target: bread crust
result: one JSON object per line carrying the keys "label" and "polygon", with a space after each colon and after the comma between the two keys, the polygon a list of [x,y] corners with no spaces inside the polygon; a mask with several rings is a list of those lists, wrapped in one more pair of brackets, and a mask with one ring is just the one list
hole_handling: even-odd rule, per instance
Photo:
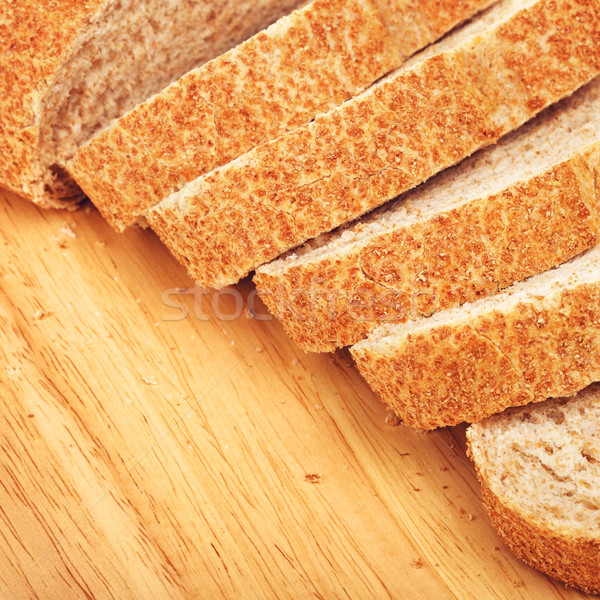
{"label": "bread crust", "polygon": [[501,192],[472,201],[415,223],[374,233],[351,248],[344,247],[321,258],[286,266],[285,260],[279,261],[278,268],[259,269],[254,280],[261,298],[276,317],[281,320],[287,333],[304,350],[322,352],[357,343],[382,323],[400,322],[429,315],[494,293],[510,284],[547,270],[593,247],[599,240],[600,226],[594,168],[600,168],[600,140],[543,172],[511,186]]}
{"label": "bread crust", "polygon": [[373,348],[367,339],[350,350],[361,372],[370,385],[397,414],[405,424],[422,429],[432,429],[465,421],[473,423],[507,408],[542,401],[549,397],[570,397],[600,378],[600,281],[575,283],[558,290],[548,288],[545,296],[536,296],[509,307],[496,306],[474,316],[467,323],[464,319],[448,324],[435,325],[398,336],[385,352]]}
{"label": "bread crust", "polygon": [[502,539],[514,554],[529,565],[566,584],[591,594],[600,594],[600,540],[593,538],[580,538],[553,531],[550,526],[544,527],[528,518],[506,498],[502,498],[495,494],[480,476],[483,502],[493,525]]}
{"label": "bread crust", "polygon": [[108,4],[107,0],[67,0],[44,2],[25,0],[12,1],[0,4],[0,76],[0,169],[2,185],[31,200],[47,206],[56,205],[50,198],[39,198],[32,185],[37,176],[34,170],[37,146],[39,142],[39,105],[47,89],[53,85],[58,72],[77,46],[81,30],[90,23],[101,18]]}
{"label": "bread crust", "polygon": [[[549,104],[589,81],[600,69],[600,2],[577,0],[542,0],[516,14],[499,28],[479,35],[456,49],[428,58],[306,126],[256,148],[229,164],[210,173],[149,211],[150,225],[200,284],[216,288],[236,282],[260,265],[308,239],[351,220],[411,188],[446,167],[456,163],[478,149],[492,143]],[[498,102],[510,83],[511,99]]]}
{"label": "bread crust", "polygon": [[[584,499],[578,496],[578,489],[559,487],[563,480],[581,473],[581,465],[573,458],[562,463],[564,471],[556,472],[556,463],[546,463],[543,459],[553,457],[555,451],[549,440],[555,439],[559,446],[556,451],[566,458],[571,451],[578,455],[589,443],[593,448],[596,426],[595,415],[587,411],[598,404],[600,397],[600,386],[592,385],[570,400],[561,398],[522,408],[509,409],[467,429],[467,454],[472,461],[482,488],[483,503],[499,535],[515,555],[533,567],[587,593],[600,593],[600,539],[597,527],[591,527],[594,509],[588,507],[590,521],[581,523],[575,512]],[[537,482],[540,470],[548,471],[548,479],[555,482],[556,486]],[[584,455],[582,459],[591,461],[589,477],[596,471],[591,448],[589,456]],[[561,429],[570,440],[555,437]],[[592,482],[588,491],[593,499],[596,491]],[[573,479],[572,486],[581,485],[582,479]],[[551,501],[547,495],[551,489],[556,495]],[[549,427],[543,420],[548,419],[555,425]],[[573,415],[579,415],[579,423],[573,421]],[[582,444],[575,449],[570,446],[580,443]]]}
{"label": "bread crust", "polygon": [[122,230],[138,221],[143,212],[188,182],[235,158],[257,145],[298,127],[362,90],[397,65],[398,57],[373,0],[315,0],[227,53],[192,71],[156,96],[141,104],[83,146],[68,166],[71,173],[114,228]]}

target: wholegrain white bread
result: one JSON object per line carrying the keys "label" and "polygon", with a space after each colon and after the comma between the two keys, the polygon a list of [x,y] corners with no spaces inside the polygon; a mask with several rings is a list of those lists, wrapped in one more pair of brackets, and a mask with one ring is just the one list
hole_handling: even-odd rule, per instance
{"label": "wholegrain white bread", "polygon": [[102,0],[65,0],[59,1],[14,0],[0,3],[0,184],[43,206],[62,207],[83,195],[64,169],[78,147],[117,117],[192,68],[225,51],[291,10],[299,0]]}
{"label": "wholegrain white bread", "polygon": [[121,230],[135,223],[144,225],[143,212],[189,182],[260,144],[305,124],[363,90],[415,52],[479,9],[489,5],[493,0],[436,1],[416,2],[409,0],[314,0],[220,57],[191,72],[156,96],[141,104],[81,148],[67,167],[89,197],[116,229]]}
{"label": "wholegrain white bread", "polygon": [[322,352],[358,342],[379,325],[418,318],[489,295],[511,284],[555,266],[596,245],[600,227],[600,76],[568,99],[552,107],[496,145],[482,151],[411,192],[392,205],[336,233],[323,235],[288,255],[258,269],[254,279],[260,295],[272,313],[281,320],[288,334],[305,350]]}
{"label": "wholegrain white bread", "polygon": [[424,430],[464,422],[477,422],[510,406],[519,406],[553,397],[570,397],[595,381],[600,381],[600,245],[556,268],[509,287],[493,296],[437,313],[427,318],[377,328],[367,339],[352,347],[351,352],[361,372],[371,386],[405,423]]}
{"label": "wholegrain white bread", "polygon": [[499,534],[512,551],[525,562],[555,578],[589,593],[600,594],[600,386],[594,384],[572,399],[549,400],[535,405],[511,409],[470,427],[467,431],[469,451],[482,485],[483,501]]}
{"label": "wholegrain white bread", "polygon": [[297,245],[353,219],[408,190],[447,167],[457,163],[479,149],[493,143],[554,102],[589,82],[600,70],[600,2],[576,0],[503,0],[470,24],[406,63],[402,68],[357,97],[309,124],[259,147],[191,183],[150,210],[147,218],[155,231],[202,286],[219,287],[236,282],[252,270]]}

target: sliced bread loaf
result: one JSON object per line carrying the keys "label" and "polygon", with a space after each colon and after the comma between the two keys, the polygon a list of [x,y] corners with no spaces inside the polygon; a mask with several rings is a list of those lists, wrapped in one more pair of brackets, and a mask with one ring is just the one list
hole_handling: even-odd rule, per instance
{"label": "sliced bread loaf", "polygon": [[0,4],[0,184],[43,206],[61,207],[83,195],[65,170],[66,161],[73,156],[77,148],[110,122],[193,67],[206,61],[235,45],[290,11],[301,0],[200,0],[192,2],[181,0],[126,0],[118,2],[110,0],[67,0],[48,2],[33,0],[14,0]]}
{"label": "sliced bread loaf", "polygon": [[405,0],[314,0],[226,54],[191,72],[156,96],[141,104],[81,148],[68,168],[83,189],[113,226],[120,230],[135,223],[144,224],[142,213],[189,182],[257,146],[308,122],[363,90],[415,52],[493,0],[448,1],[435,2],[442,9],[435,14],[430,1],[421,4]]}
{"label": "sliced bread loaf", "polygon": [[338,233],[322,236],[293,253],[258,269],[254,280],[261,297],[298,345],[310,351],[328,351],[358,342],[380,324],[406,321],[477,299],[561,263],[594,246],[600,239],[600,188],[595,185],[600,173],[600,76],[570,98],[550,108],[497,145],[484,150],[408,194],[390,207]]}
{"label": "sliced bread loaf", "polygon": [[572,399],[550,400],[539,404],[508,410],[467,429],[469,453],[475,465],[482,487],[483,501],[500,536],[517,556],[532,566],[570,585],[589,593],[600,594],[600,386],[593,385]]}
{"label": "sliced bread loaf", "polygon": [[235,282],[258,266],[301,243],[361,215],[495,141],[555,101],[590,81],[600,71],[600,0],[503,0],[470,24],[408,61],[402,68],[361,95],[303,127],[259,147],[190,184],[149,211],[149,224],[202,286],[220,287]]}
{"label": "sliced bread loaf", "polygon": [[371,386],[405,423],[424,430],[464,422],[477,422],[510,406],[519,406],[553,397],[572,396],[595,381],[600,381],[600,245],[555,269],[516,284],[491,297],[435,314],[428,318],[378,328],[365,340],[352,347],[351,351],[361,372]]}
{"label": "sliced bread loaf", "polygon": [[111,125],[79,150],[67,167],[81,187],[114,227],[120,231],[138,221],[141,213],[191,180],[234,158],[258,144],[310,120],[317,114],[346,99],[367,86],[395,66],[395,55],[377,9],[371,0],[315,0],[229,52],[194,70]]}

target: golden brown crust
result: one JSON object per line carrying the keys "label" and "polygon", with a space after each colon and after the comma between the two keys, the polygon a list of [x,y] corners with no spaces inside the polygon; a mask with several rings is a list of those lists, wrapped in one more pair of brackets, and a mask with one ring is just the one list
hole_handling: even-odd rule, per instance
{"label": "golden brown crust", "polygon": [[550,527],[544,527],[528,518],[517,507],[513,507],[510,502],[494,494],[479,473],[482,489],[482,499],[493,525],[503,540],[516,556],[538,570],[571,586],[592,594],[600,594],[600,541],[596,538],[577,538],[555,531]]}
{"label": "golden brown crust", "polygon": [[361,372],[370,385],[407,425],[423,429],[429,429],[463,422],[477,422],[510,406],[518,406],[552,397],[570,397],[593,382],[600,380],[600,282],[578,283],[557,291],[548,288],[546,297],[531,298],[512,307],[496,307],[472,317],[468,324],[463,320],[450,324],[432,324],[427,328],[406,333],[383,351],[361,344],[353,347],[351,351]]}
{"label": "golden brown crust", "polygon": [[276,274],[270,270],[258,271],[254,278],[260,296],[296,343],[305,350],[321,352],[356,343],[381,324],[421,317],[489,295],[509,285],[560,264],[592,247],[599,241],[600,227],[593,166],[600,170],[600,141],[567,160],[526,181],[513,185],[502,192],[467,203],[410,225],[372,234],[349,250],[345,247],[320,259],[297,263],[287,268],[282,260]]}
{"label": "golden brown crust", "polygon": [[492,4],[492,2],[487,2],[483,3],[479,0],[421,0],[418,5],[431,34],[431,39],[436,39],[465,19],[465,16],[473,15],[484,8]]}
{"label": "golden brown crust", "polygon": [[523,405],[535,400],[532,393],[523,388],[520,376],[507,357],[493,341],[481,335],[476,326],[462,324],[458,326],[440,326],[424,334],[420,333],[410,334],[391,351],[382,354],[355,345],[351,351],[359,370],[371,387],[394,411],[406,425],[422,429],[431,429],[448,425],[455,425],[463,421],[475,422],[510,405]]}
{"label": "golden brown crust", "polygon": [[121,230],[133,224],[143,212],[186,183],[237,157],[255,146],[296,128],[354,95],[396,66],[398,59],[378,11],[371,0],[316,0],[310,5],[285,17],[274,27],[260,33],[224,55],[193,71],[152,99],[140,105],[82,147],[69,165],[70,172],[113,226]]}
{"label": "golden brown crust", "polygon": [[37,122],[37,105],[61,66],[71,54],[82,29],[87,23],[97,18],[107,5],[107,0],[52,0],[44,3],[28,0],[15,0],[0,4],[0,103],[0,169],[2,185],[30,199],[35,198],[29,184],[37,175],[31,170],[39,137],[39,126]]}
{"label": "golden brown crust", "polygon": [[417,2],[410,0],[375,0],[398,54],[399,60],[403,60],[422,48],[438,39],[457,25],[475,14],[491,5],[495,0],[424,0]]}
{"label": "golden brown crust", "polygon": [[[360,97],[345,104],[310,124],[249,152],[240,159],[205,176],[186,191],[183,199],[172,197],[149,211],[149,223],[199,283],[216,288],[239,280],[255,268],[304,241],[359,216],[494,141],[551,102],[584,84],[600,69],[600,2],[577,0],[541,0],[490,34],[483,34],[455,50],[439,54],[404,71]],[[484,46],[492,57],[501,57],[490,68],[481,59]],[[503,87],[512,78],[519,82],[513,91]],[[498,74],[497,67],[502,63],[504,70]]]}

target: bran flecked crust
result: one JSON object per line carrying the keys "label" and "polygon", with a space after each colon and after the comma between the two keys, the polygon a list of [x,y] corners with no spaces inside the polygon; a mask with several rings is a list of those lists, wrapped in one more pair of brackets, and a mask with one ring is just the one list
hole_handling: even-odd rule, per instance
{"label": "bran flecked crust", "polygon": [[217,288],[234,283],[260,265],[311,238],[354,219],[495,141],[550,104],[588,82],[600,69],[600,3],[577,0],[539,0],[498,26],[482,33],[453,50],[438,54],[401,72],[311,123],[257,148],[192,183],[149,211],[148,220],[155,231],[201,285]]}
{"label": "bran flecked crust", "polygon": [[[155,0],[114,0],[48,1],[13,0],[0,6],[0,93],[0,184],[43,207],[75,208],[84,195],[64,166],[77,147],[110,121],[195,66],[230,48],[296,7],[303,0],[257,0],[253,3],[230,0],[170,0],[166,3]],[[103,106],[96,115],[93,103]],[[180,53],[177,42],[188,50]]]}
{"label": "bran flecked crust", "polygon": [[576,279],[577,268],[600,250],[597,246],[586,256],[578,257],[547,275],[561,277],[570,272],[568,283],[559,286],[547,277],[544,289],[513,301],[510,288],[489,301],[484,298],[475,314],[465,313],[465,307],[454,310],[463,313],[451,322],[424,321],[416,330],[393,334],[384,330],[378,341],[367,339],[352,347],[351,352],[360,371],[372,388],[406,425],[422,429],[431,429],[465,422],[476,423],[509,407],[543,401],[550,397],[571,397],[600,378],[600,279],[581,281]]}
{"label": "bran flecked crust", "polygon": [[556,266],[591,248],[600,241],[600,220],[595,180],[600,164],[600,141],[589,145],[565,160],[530,178],[514,184],[503,191],[482,197],[407,225],[375,233],[365,240],[315,259],[286,267],[284,259],[280,261],[279,269],[258,269],[254,279],[259,294],[271,312],[279,319],[294,342],[306,351],[324,352],[359,342],[379,325],[419,318],[493,294],[511,284]]}
{"label": "bran flecked crust", "polygon": [[502,539],[516,556],[534,568],[588,594],[600,594],[600,540],[562,535],[556,535],[551,529],[543,527],[524,517],[517,508],[512,506],[506,500],[495,495],[486,484],[482,482],[482,500],[492,523]]}

